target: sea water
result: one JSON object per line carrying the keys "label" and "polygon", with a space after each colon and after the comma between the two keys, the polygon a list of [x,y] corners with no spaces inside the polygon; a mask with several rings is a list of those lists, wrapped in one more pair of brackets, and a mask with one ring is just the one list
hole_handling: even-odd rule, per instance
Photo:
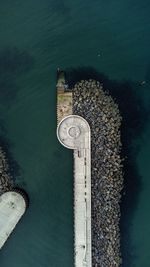
{"label": "sea water", "polygon": [[[133,117],[134,123],[131,116],[131,137],[127,147],[134,167],[125,169],[125,185],[123,195],[121,231],[122,243],[123,267],[150,267],[149,253],[150,243],[150,214],[149,210],[150,194],[149,164],[150,152],[150,123],[149,116],[144,116],[142,111],[149,108],[150,92],[150,54],[149,50],[150,38],[150,4],[148,0],[129,1],[117,0],[113,1],[95,0],[91,1],[71,0],[42,0],[15,1],[6,0],[0,2],[0,109],[1,139],[7,146],[9,152],[17,164],[16,183],[28,192],[30,200],[30,207],[0,253],[0,267],[58,267],[62,266],[69,267],[73,266],[73,167],[72,152],[62,147],[58,142],[56,136],[56,71],[57,67],[64,69],[90,67],[107,76],[115,84],[119,84],[127,80],[134,88],[134,93],[130,99],[130,90],[132,86],[128,88],[128,94],[124,93],[121,101],[125,103],[127,111],[129,102],[135,104],[137,111],[139,106],[141,113],[137,112],[139,118]],[[147,82],[142,85],[142,81]]]}

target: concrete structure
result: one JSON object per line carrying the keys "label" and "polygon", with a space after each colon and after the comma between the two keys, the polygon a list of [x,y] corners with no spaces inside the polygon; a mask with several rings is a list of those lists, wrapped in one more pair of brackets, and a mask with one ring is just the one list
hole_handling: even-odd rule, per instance
{"label": "concrete structure", "polygon": [[57,73],[57,86],[56,84],[57,92],[57,123],[58,123],[65,117],[72,114],[72,92],[68,89],[68,85],[66,84],[65,77],[65,73],[62,71],[58,70]]}
{"label": "concrete structure", "polygon": [[71,115],[72,113],[72,93],[70,92],[66,92],[62,93],[61,91],[58,91],[57,98],[57,123],[59,123],[62,119],[68,115]]}
{"label": "concrete structure", "polygon": [[18,192],[13,191],[9,191],[4,193],[0,196],[0,250],[4,244],[15,227],[19,220],[20,220],[26,209],[26,201],[24,197]]}
{"label": "concrete structure", "polygon": [[91,142],[90,129],[89,125],[85,119],[79,116],[75,115],[69,115],[62,120],[59,124],[57,128],[57,137],[61,144],[67,148],[74,150],[74,223],[75,245],[75,267],[92,267],[91,244],[91,150],[90,146]]}

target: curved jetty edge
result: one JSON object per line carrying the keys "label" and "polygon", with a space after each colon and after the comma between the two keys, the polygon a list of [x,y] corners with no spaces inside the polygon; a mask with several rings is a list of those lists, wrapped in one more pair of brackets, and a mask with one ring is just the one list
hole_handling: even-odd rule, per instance
{"label": "curved jetty edge", "polygon": [[19,193],[15,191],[10,191],[3,193],[0,197],[0,250],[14,229],[16,225],[21,218],[24,213],[25,213],[26,207],[26,203],[25,199],[22,194]]}
{"label": "curved jetty edge", "polygon": [[[111,267],[119,267],[122,262],[120,248],[120,231],[119,227],[120,217],[120,211],[121,191],[123,187],[123,178],[121,152],[121,145],[120,128],[122,119],[119,112],[118,106],[114,101],[110,95],[103,90],[103,85],[99,82],[91,79],[87,80],[82,80],[71,89],[65,88],[65,75],[64,77],[63,83],[61,83],[61,92],[59,92],[60,87],[57,87],[57,119],[58,123],[66,117],[71,114],[80,116],[88,122],[91,132],[91,232],[92,264],[84,261],[83,260],[81,265],[74,265],[78,267],[80,266]],[[64,95],[69,92],[70,96],[64,103],[62,98],[58,97],[60,93]],[[82,157],[82,153],[78,152],[78,157]],[[74,178],[77,179],[76,173],[74,173]],[[77,197],[75,190],[74,199]],[[77,224],[76,219],[73,224]],[[61,80],[62,82],[62,71],[61,73]],[[83,193],[83,189],[80,186],[80,188]],[[76,172],[76,167],[73,171]],[[68,107],[72,104],[71,108]]]}
{"label": "curved jetty edge", "polygon": [[1,147],[0,148],[0,249],[1,249],[14,229],[17,224],[25,212],[29,204],[29,201],[28,196],[24,190],[17,187],[15,187],[15,184],[10,174],[9,169],[9,165],[8,165],[5,153]]}

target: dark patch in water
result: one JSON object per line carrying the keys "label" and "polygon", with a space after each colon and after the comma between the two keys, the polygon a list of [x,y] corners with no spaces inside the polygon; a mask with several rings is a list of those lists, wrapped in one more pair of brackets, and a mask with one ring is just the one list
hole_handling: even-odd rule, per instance
{"label": "dark patch in water", "polygon": [[[19,90],[19,86],[17,84],[17,77],[21,76],[21,75],[29,72],[34,66],[34,59],[27,51],[23,50],[19,50],[18,48],[14,47],[7,47],[9,48],[2,49],[0,52],[0,106],[3,107],[9,108],[9,106],[13,104],[13,100],[14,101]],[[13,178],[14,182],[21,174],[21,170],[19,165],[16,160],[15,160],[11,151],[12,151],[12,146],[14,146],[10,142],[7,137],[7,132],[5,126],[4,120],[2,118],[3,115],[1,111],[0,118],[0,145],[3,149],[5,152],[9,167],[9,172]]]}
{"label": "dark patch in water", "polygon": [[12,100],[14,100],[19,89],[17,85],[16,85],[12,79],[11,81],[6,79],[4,80],[0,80],[0,100],[1,100],[0,104],[3,105],[7,105],[7,107],[10,105]]}
{"label": "dark patch in water", "polygon": [[19,89],[18,85],[16,84],[16,80],[17,76],[26,73],[33,68],[34,64],[34,60],[32,56],[26,51],[21,51],[15,47],[10,47],[4,49],[0,51],[0,104],[8,107],[12,102],[14,100]]}
{"label": "dark patch in water", "polygon": [[6,136],[7,131],[6,130],[4,126],[4,122],[0,116],[0,136]]}
{"label": "dark patch in water", "polygon": [[131,233],[131,229],[132,223],[136,209],[137,209],[140,193],[142,189],[142,185],[141,178],[138,172],[136,161],[136,158],[140,148],[136,143],[137,138],[141,136],[148,122],[150,114],[150,110],[147,110],[142,101],[142,92],[138,90],[139,86],[139,83],[134,83],[130,81],[125,81],[119,82],[115,80],[111,80],[105,75],[96,71],[94,68],[88,67],[84,68],[80,67],[79,68],[66,70],[67,81],[69,85],[69,88],[71,88],[78,82],[83,79],[94,79],[100,81],[104,85],[104,90],[109,92],[118,104],[122,118],[121,134],[122,144],[122,157],[125,157],[123,170],[124,174],[124,186],[122,199],[121,206],[121,218],[120,222],[121,238],[121,249],[123,262],[122,267],[133,267],[135,257],[136,249],[132,244]]}
{"label": "dark patch in water", "polygon": [[60,16],[61,14],[64,19],[67,17],[67,18],[70,17],[70,9],[66,3],[65,1],[59,0],[54,0],[51,5],[50,7],[52,8],[54,12],[55,12]]}
{"label": "dark patch in water", "polygon": [[34,64],[34,60],[32,56],[26,51],[24,50],[22,51],[15,47],[9,47],[0,51],[0,73],[4,75],[6,73],[11,75],[24,73],[28,71],[32,68]]}

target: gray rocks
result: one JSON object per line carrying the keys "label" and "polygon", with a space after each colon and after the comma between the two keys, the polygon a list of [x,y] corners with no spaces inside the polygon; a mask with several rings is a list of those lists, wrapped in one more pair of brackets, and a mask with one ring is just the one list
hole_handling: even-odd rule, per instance
{"label": "gray rocks", "polygon": [[6,159],[5,154],[1,147],[0,148],[0,195],[5,192],[12,189],[13,187],[13,181],[9,172],[9,167]]}
{"label": "gray rocks", "polygon": [[121,192],[123,185],[122,164],[122,160],[120,157],[121,144],[120,137],[120,133],[121,117],[119,113],[118,107],[111,97],[102,90],[102,84],[93,80],[85,81],[82,80],[80,83],[76,84],[73,90],[73,113],[84,117],[88,122],[91,128],[91,140],[92,168],[91,172],[92,176],[92,256],[93,266],[98,267],[117,267],[121,265],[120,246],[120,232],[119,228],[120,212],[120,208],[119,203],[121,199]]}

